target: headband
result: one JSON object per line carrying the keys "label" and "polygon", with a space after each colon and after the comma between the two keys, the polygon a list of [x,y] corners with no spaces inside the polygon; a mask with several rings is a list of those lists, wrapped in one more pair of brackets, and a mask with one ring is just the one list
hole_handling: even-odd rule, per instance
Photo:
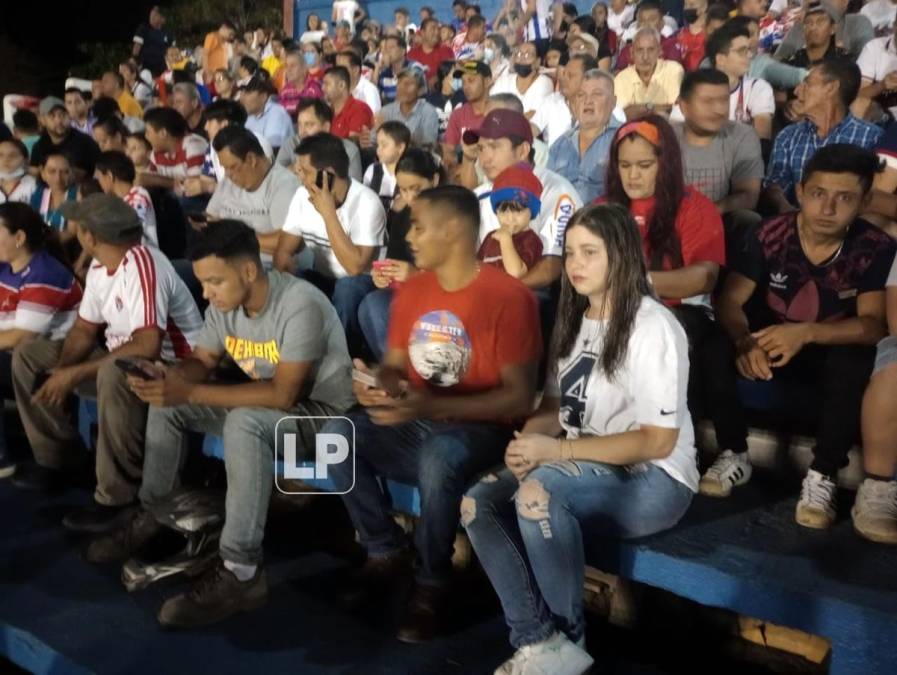
{"label": "headband", "polygon": [[633,121],[622,126],[617,133],[615,142],[618,143],[628,136],[636,134],[656,147],[660,147],[660,137],[658,129],[654,124],[644,121]]}

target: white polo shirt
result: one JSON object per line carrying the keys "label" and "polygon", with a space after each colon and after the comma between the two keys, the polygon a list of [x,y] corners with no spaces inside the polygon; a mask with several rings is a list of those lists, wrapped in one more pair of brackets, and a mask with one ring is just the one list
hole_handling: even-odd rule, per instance
{"label": "white polo shirt", "polygon": [[366,103],[370,108],[375,115],[382,107],[380,93],[376,85],[362,75],[353,92],[353,97]]}
{"label": "white polo shirt", "polygon": [[[856,62],[860,70],[862,78],[870,83],[882,82],[888,74],[897,71],[897,48],[893,35],[874,39],[867,43],[861,52]],[[897,107],[891,107],[891,112],[897,112]]]}
{"label": "white polo shirt", "polygon": [[544,75],[539,75],[530,86],[525,93],[521,94],[517,87],[517,75],[512,73],[509,77],[503,78],[490,89],[490,94],[509,93],[514,94],[521,102],[525,113],[538,110],[553,91],[554,85],[550,78]]}

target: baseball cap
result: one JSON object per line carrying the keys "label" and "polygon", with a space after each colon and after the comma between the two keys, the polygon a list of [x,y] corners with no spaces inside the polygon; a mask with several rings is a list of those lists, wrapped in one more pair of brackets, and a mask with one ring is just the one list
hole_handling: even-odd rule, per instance
{"label": "baseball cap", "polygon": [[66,219],[76,221],[83,227],[89,230],[100,240],[112,244],[116,244],[131,241],[142,231],[141,221],[135,210],[120,198],[111,194],[98,193],[87,196],[81,201],[65,202],[61,208],[61,212]]}
{"label": "baseball cap", "polygon": [[531,214],[531,218],[535,218],[539,213],[541,206],[541,197],[543,186],[529,165],[520,163],[510,167],[501,172],[494,182],[490,196],[490,200],[493,210],[497,212],[498,206],[503,202],[516,201],[527,205]]}
{"label": "baseball cap", "polygon": [[491,111],[485,116],[479,129],[469,129],[463,133],[463,142],[468,145],[476,144],[480,138],[495,139],[515,137],[533,144],[532,130],[528,120],[521,114],[515,111],[506,109],[496,109]]}
{"label": "baseball cap", "polygon": [[464,74],[477,74],[487,78],[492,78],[492,73],[491,68],[485,63],[481,61],[467,60],[459,63],[453,73],[453,77],[459,78]]}
{"label": "baseball cap", "polygon": [[39,113],[43,116],[47,115],[57,108],[66,109],[63,101],[57,97],[53,96],[47,96],[40,101],[39,108]]}
{"label": "baseball cap", "polygon": [[838,23],[840,21],[841,17],[840,13],[831,5],[827,2],[819,0],[815,0],[810,2],[806,9],[805,16],[816,13],[826,13],[834,23]]}

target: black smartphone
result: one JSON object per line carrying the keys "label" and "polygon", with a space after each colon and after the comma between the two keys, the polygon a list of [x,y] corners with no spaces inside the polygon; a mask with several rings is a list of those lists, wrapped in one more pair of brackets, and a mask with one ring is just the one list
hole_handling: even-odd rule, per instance
{"label": "black smartphone", "polygon": [[50,377],[51,373],[47,371],[41,371],[36,373],[34,382],[31,393],[33,394],[37,393]]}
{"label": "black smartphone", "polygon": [[334,174],[328,171],[322,170],[318,170],[316,177],[316,186],[320,189],[324,189],[325,182],[325,176],[327,183],[327,190],[332,191],[333,186]]}
{"label": "black smartphone", "polygon": [[150,380],[154,378],[133,361],[126,359],[115,359],[115,365],[126,374],[145,380]]}

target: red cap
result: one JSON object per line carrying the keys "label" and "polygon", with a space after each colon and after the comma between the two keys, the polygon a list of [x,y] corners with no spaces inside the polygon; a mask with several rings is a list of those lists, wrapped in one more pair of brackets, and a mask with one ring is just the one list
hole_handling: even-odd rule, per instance
{"label": "red cap", "polygon": [[541,207],[541,198],[543,186],[529,165],[521,163],[512,166],[501,172],[494,182],[490,198],[494,210],[498,209],[499,204],[505,201],[518,201],[529,206],[532,219],[539,214]]}
{"label": "red cap", "polygon": [[532,130],[529,122],[523,115],[512,110],[504,109],[496,109],[491,111],[485,116],[481,125],[478,130],[468,129],[463,136],[463,142],[468,145],[477,143],[480,138],[495,139],[515,137],[532,144],[533,140]]}

